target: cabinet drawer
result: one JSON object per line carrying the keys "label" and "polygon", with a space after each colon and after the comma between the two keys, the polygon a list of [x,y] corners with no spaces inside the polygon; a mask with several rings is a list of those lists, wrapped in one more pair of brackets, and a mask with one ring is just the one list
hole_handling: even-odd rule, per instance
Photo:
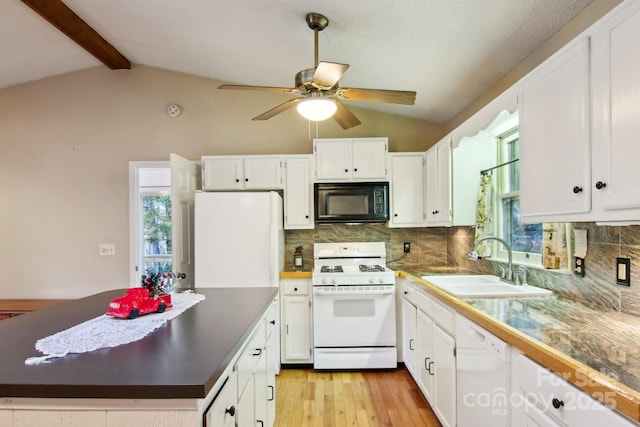
{"label": "cabinet drawer", "polygon": [[432,310],[430,314],[434,321],[441,326],[441,328],[447,332],[451,335],[455,335],[455,312],[451,310],[442,304],[432,299]]}
{"label": "cabinet drawer", "polygon": [[235,369],[237,371],[238,383],[238,396],[241,396],[260,358],[261,354],[265,351],[266,335],[266,328],[264,322],[260,322],[258,326],[254,331],[253,334],[244,350],[242,352],[236,364]]}
{"label": "cabinet drawer", "polygon": [[306,280],[287,280],[282,282],[282,293],[285,295],[309,295],[311,284],[310,286],[310,281]]}
{"label": "cabinet drawer", "polygon": [[222,388],[218,393],[210,407],[205,413],[205,421],[207,426],[230,426],[235,425],[235,415],[237,408],[237,373],[232,371]]}
{"label": "cabinet drawer", "polygon": [[[541,366],[522,354],[518,354],[514,360],[513,373],[517,376],[517,382],[524,393],[525,398],[530,402],[540,408],[545,414],[570,426],[632,426],[631,422],[594,398],[590,394],[578,389],[558,375]],[[613,397],[600,396],[604,402],[610,401],[614,404]],[[586,374],[582,374],[583,381],[589,381]]]}

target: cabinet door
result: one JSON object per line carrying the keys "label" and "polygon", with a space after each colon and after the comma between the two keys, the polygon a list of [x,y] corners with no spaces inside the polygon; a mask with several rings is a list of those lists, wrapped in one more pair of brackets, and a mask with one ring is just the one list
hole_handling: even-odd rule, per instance
{"label": "cabinet door", "polygon": [[402,302],[402,321],[403,351],[403,360],[406,367],[415,379],[418,378],[415,371],[416,359],[416,330],[417,310],[415,306],[405,299],[403,297]]}
{"label": "cabinet door", "polygon": [[[604,220],[638,219],[638,208],[640,208],[640,170],[636,161],[632,161],[629,157],[637,153],[640,130],[640,46],[640,5],[636,2],[629,2],[604,22],[601,29],[593,36],[594,126],[595,131],[593,145],[593,176],[594,206],[597,203],[606,213],[595,219]],[[614,212],[617,210],[635,208],[630,212]]]}
{"label": "cabinet door", "polygon": [[330,140],[314,141],[314,150],[316,162],[316,179],[321,180],[330,180],[334,179],[341,180],[348,179],[352,176],[351,163],[351,144],[349,139],[337,139],[335,140]]}
{"label": "cabinet door", "polygon": [[243,175],[243,164],[241,158],[211,158],[202,160],[203,166],[203,188],[205,191],[220,190],[238,190],[244,188]]}
{"label": "cabinet door", "polygon": [[425,206],[424,199],[425,195],[424,162],[424,153],[416,153],[404,154],[390,154],[391,172],[392,178],[390,182],[391,190],[390,204],[391,206],[391,218],[389,222],[389,227],[407,227],[424,226],[426,217],[425,214]]}
{"label": "cabinet door", "polygon": [[249,379],[247,386],[238,399],[236,416],[237,426],[240,427],[252,427],[256,425],[255,420],[255,375],[252,373]]}
{"label": "cabinet door", "polygon": [[363,138],[352,140],[352,175],[353,179],[362,180],[386,180],[386,174],[387,138]]}
{"label": "cabinet door", "polygon": [[285,213],[284,229],[309,229],[314,228],[313,206],[312,187],[310,183],[311,176],[310,171],[311,164],[309,157],[286,158],[285,169],[284,211]]}
{"label": "cabinet door", "polygon": [[266,351],[263,351],[258,362],[254,375],[254,397],[255,401],[254,406],[254,419],[253,426],[267,426],[268,414],[268,396],[269,392],[268,387],[268,364]]}
{"label": "cabinet door", "polygon": [[440,225],[450,225],[452,222],[452,208],[451,185],[452,174],[451,171],[451,137],[447,137],[444,141],[438,144],[437,150],[438,168],[437,166],[438,180],[437,205],[438,209],[437,220]]}
{"label": "cabinet door", "polygon": [[418,371],[418,383],[425,397],[430,404],[434,405],[434,394],[435,356],[434,350],[433,333],[434,324],[432,319],[420,310],[417,311],[417,329],[416,333],[417,341],[417,347],[416,368]]}
{"label": "cabinet door", "polygon": [[520,181],[520,212],[522,219],[528,222],[540,221],[553,215],[589,212],[591,207],[590,162],[590,123],[589,38],[583,38],[538,68],[524,82],[520,97],[520,129],[519,133]]}
{"label": "cabinet door", "polygon": [[433,225],[438,223],[438,204],[440,199],[439,196],[439,183],[438,160],[437,146],[434,146],[426,152],[425,157],[426,193],[426,209],[427,225]]}
{"label": "cabinet door", "polygon": [[309,298],[305,296],[287,296],[283,298],[284,319],[283,320],[283,361],[306,362],[310,360],[311,356],[311,332],[310,323],[311,315]]}
{"label": "cabinet door", "polygon": [[219,393],[215,400],[205,414],[206,426],[212,426],[231,427],[235,425],[235,415],[237,407],[237,379],[235,371],[233,371]]}
{"label": "cabinet door", "polygon": [[282,160],[278,157],[266,157],[244,158],[244,180],[246,189],[282,189]]}
{"label": "cabinet door", "polygon": [[267,368],[266,375],[266,397],[267,407],[266,426],[273,426],[275,418],[276,404],[276,373],[278,372],[280,363],[279,350],[279,343],[277,339],[278,335],[274,332],[268,339],[266,349]]}
{"label": "cabinet door", "polygon": [[435,362],[433,369],[434,371],[434,409],[444,427],[456,427],[456,371],[455,340],[447,333],[436,324],[433,328],[433,351]]}

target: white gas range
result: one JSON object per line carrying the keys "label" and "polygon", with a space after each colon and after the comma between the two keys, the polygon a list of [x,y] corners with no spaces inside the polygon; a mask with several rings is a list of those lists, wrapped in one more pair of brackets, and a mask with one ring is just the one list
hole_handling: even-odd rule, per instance
{"label": "white gas range", "polygon": [[384,242],[321,243],[314,245],[313,298],[314,336],[314,369],[350,369],[393,368],[397,366],[395,313],[395,273],[386,267],[386,251]]}

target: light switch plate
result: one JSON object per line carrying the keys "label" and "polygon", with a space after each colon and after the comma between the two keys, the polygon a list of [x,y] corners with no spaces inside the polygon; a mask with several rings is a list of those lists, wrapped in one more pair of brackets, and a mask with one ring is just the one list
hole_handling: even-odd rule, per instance
{"label": "light switch plate", "polygon": [[99,247],[99,255],[104,256],[110,256],[115,255],[115,244],[100,244]]}
{"label": "light switch plate", "polygon": [[618,257],[616,260],[616,284],[624,286],[630,286],[630,262],[631,262],[630,258],[622,258]]}

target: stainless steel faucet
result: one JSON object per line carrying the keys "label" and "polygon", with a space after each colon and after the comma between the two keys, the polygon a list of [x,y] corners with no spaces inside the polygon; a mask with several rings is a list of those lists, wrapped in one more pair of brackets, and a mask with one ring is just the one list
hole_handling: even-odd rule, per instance
{"label": "stainless steel faucet", "polygon": [[469,255],[469,258],[476,260],[478,259],[478,254],[477,249],[480,243],[486,240],[495,240],[503,244],[507,251],[508,255],[508,267],[506,272],[505,279],[511,283],[513,283],[513,272],[512,255],[512,251],[510,245],[504,240],[500,238],[493,236],[486,236],[478,240],[473,250]]}

